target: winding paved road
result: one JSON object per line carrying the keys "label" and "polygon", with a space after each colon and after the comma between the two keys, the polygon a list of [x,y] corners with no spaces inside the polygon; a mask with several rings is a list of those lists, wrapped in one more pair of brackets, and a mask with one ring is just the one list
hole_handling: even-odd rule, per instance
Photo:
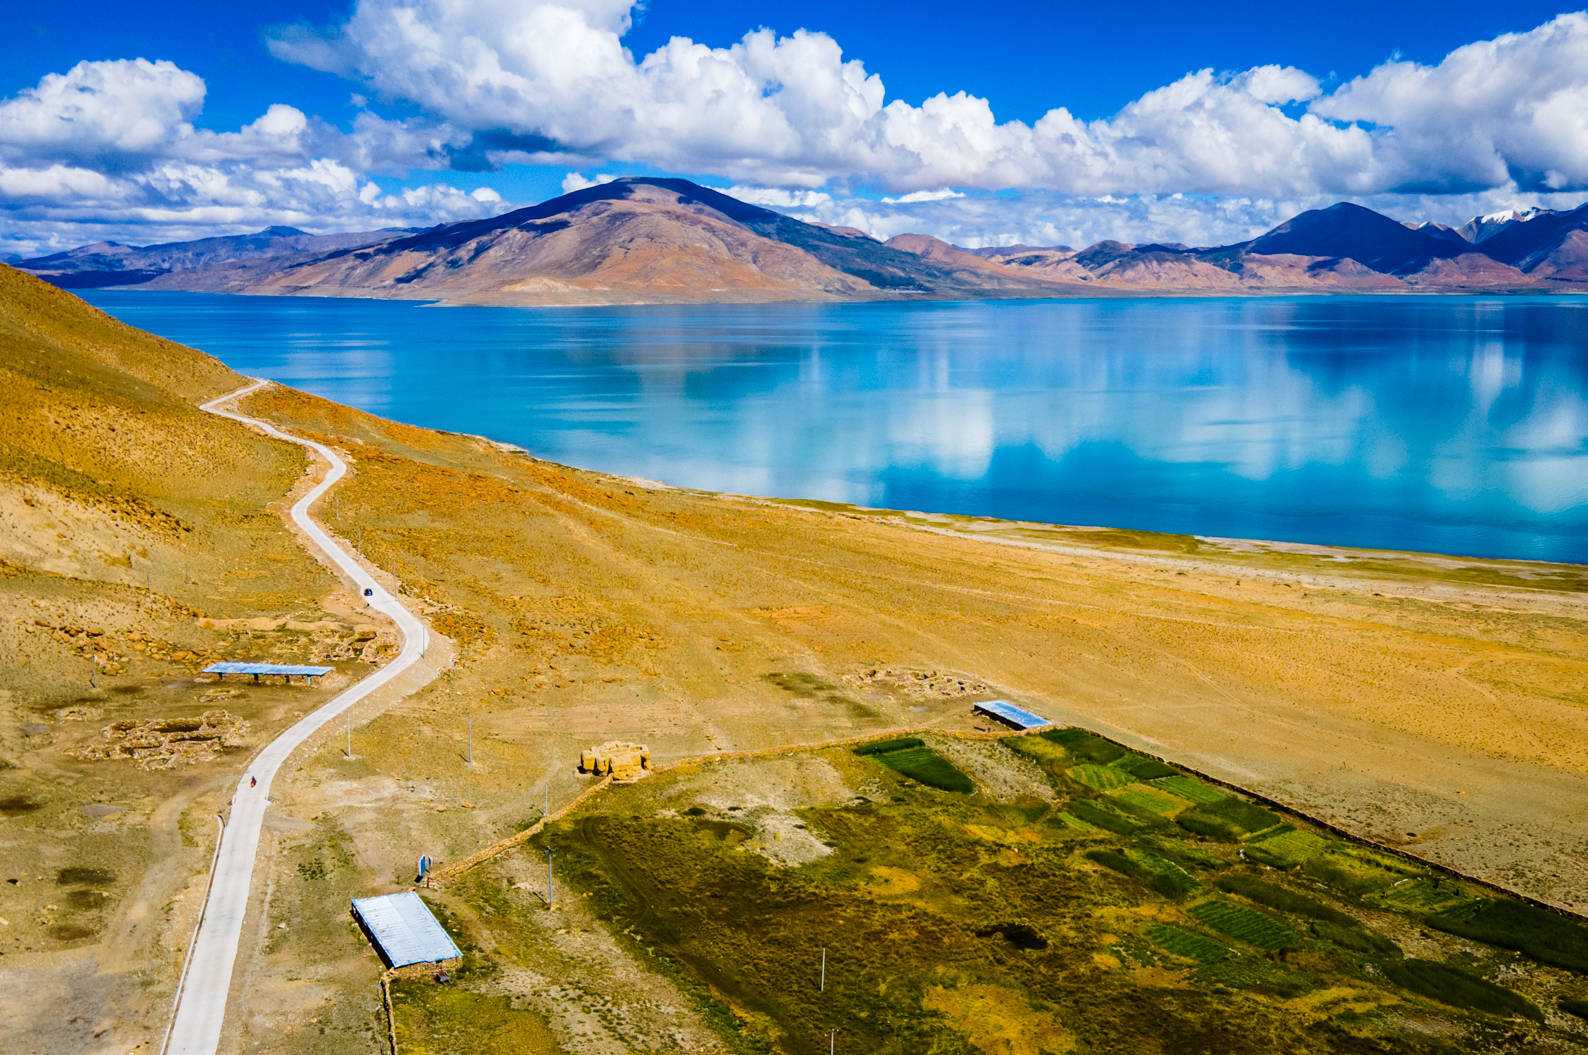
{"label": "winding paved road", "polygon": [[[331,468],[324,479],[291,507],[290,516],[326,557],[362,591],[370,590],[369,606],[394,620],[404,644],[395,660],[350,687],[288,728],[258,754],[236,787],[229,816],[218,847],[207,903],[179,984],[176,1005],[164,1050],[172,1055],[213,1055],[219,1045],[233,970],[249,899],[250,886],[263,820],[273,779],[290,754],[326,723],[410,668],[421,658],[428,643],[428,629],[308,516],[310,507],[346,474],[346,464],[329,447],[285,433],[268,423],[224,409],[222,405],[253,392],[268,382],[261,380],[202,405],[203,410],[255,427],[271,436],[309,448],[326,460]],[[249,787],[250,776],[257,779],[257,786]]]}

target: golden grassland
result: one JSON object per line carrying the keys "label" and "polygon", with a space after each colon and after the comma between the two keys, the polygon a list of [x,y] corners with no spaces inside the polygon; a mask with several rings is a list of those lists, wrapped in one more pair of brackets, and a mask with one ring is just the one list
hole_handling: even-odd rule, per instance
{"label": "golden grassland", "polygon": [[[658,760],[960,721],[978,691],[1005,696],[1263,793],[1345,828],[1564,906],[1588,909],[1588,633],[1581,568],[1246,544],[780,502],[675,490],[556,466],[484,440],[405,427],[274,386],[242,408],[345,451],[352,470],[320,517],[390,575],[455,651],[456,662],[430,685],[354,726],[354,759],[343,759],[341,731],[310,745],[278,786],[233,998],[240,1049],[367,1051],[383,1031],[373,958],[346,919],[346,897],[407,882],[418,854],[453,860],[537,818],[549,779],[553,804],[574,797],[578,748],[613,738],[647,743]],[[344,681],[369,666],[357,603],[297,544],[279,514],[306,468],[300,451],[196,412],[195,403],[242,383],[216,362],[116,324],[66,295],[0,270],[0,370],[18,393],[0,428],[5,575],[0,578],[0,642],[16,660],[4,664],[0,796],[34,804],[1,820],[5,853],[35,863],[0,891],[0,997],[49,991],[75,1008],[65,1017],[41,1003],[21,1035],[82,1050],[122,1050],[159,1031],[201,886],[219,800],[252,748],[166,771],[70,756],[115,720],[186,717],[220,706],[248,720],[253,745],[335,689],[272,688],[214,701],[192,672],[208,657],[337,658]],[[546,931],[550,963],[590,973],[579,1050],[634,1050],[598,1012],[604,1001],[654,1009],[646,1027],[713,1033],[671,983],[636,961],[587,913],[577,938]],[[61,917],[59,871],[108,854],[117,864],[91,914]],[[500,988],[567,983],[522,967]],[[123,798],[132,804],[110,817],[82,813]]]}

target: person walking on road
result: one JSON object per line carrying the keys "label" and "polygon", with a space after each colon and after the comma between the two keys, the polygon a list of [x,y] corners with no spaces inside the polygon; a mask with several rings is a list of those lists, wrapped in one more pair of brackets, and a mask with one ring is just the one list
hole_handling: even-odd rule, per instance
{"label": "person walking on road", "polygon": [[250,787],[252,788],[257,785],[257,779],[251,775],[250,778]]}

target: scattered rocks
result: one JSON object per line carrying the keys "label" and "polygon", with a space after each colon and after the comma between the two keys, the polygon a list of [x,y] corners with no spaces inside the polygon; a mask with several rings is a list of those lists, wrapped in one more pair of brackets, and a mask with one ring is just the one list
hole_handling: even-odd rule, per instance
{"label": "scattered rocks", "polygon": [[842,679],[855,689],[878,691],[913,699],[938,699],[987,694],[990,690],[987,685],[973,678],[947,671],[889,667],[875,667],[847,675]]}
{"label": "scattered rocks", "polygon": [[102,742],[88,745],[72,753],[73,757],[86,760],[131,759],[142,769],[159,770],[211,760],[227,750],[240,746],[247,736],[249,727],[245,720],[225,710],[208,710],[199,718],[128,720],[112,723],[102,731]]}

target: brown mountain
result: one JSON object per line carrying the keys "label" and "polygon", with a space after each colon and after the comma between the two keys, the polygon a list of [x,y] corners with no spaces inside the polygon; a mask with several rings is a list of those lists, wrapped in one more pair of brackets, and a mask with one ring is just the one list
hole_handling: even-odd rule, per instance
{"label": "brown mountain", "polygon": [[445,225],[371,245],[168,274],[146,284],[150,288],[399,298],[499,304],[742,301],[1048,295],[1058,291],[1049,280],[961,254],[965,259],[938,257],[884,244],[859,233],[806,223],[682,180],[633,178],[599,185],[493,218]]}
{"label": "brown mountain", "polygon": [[409,232],[324,236],[274,229],[252,236],[135,249],[98,245],[23,264],[60,285],[130,285],[136,288],[438,300],[457,303],[570,304],[1064,296],[1096,292],[1232,294],[1288,292],[1523,291],[1588,291],[1588,205],[1569,212],[1538,210],[1477,218],[1458,230],[1431,222],[1412,227],[1350,202],[1304,212],[1248,242],[1210,248],[1105,241],[1083,248],[1013,246],[969,251],[924,234],[905,234],[882,243],[856,230],[808,223],[680,179],[628,178],[584,189],[505,215]]}

